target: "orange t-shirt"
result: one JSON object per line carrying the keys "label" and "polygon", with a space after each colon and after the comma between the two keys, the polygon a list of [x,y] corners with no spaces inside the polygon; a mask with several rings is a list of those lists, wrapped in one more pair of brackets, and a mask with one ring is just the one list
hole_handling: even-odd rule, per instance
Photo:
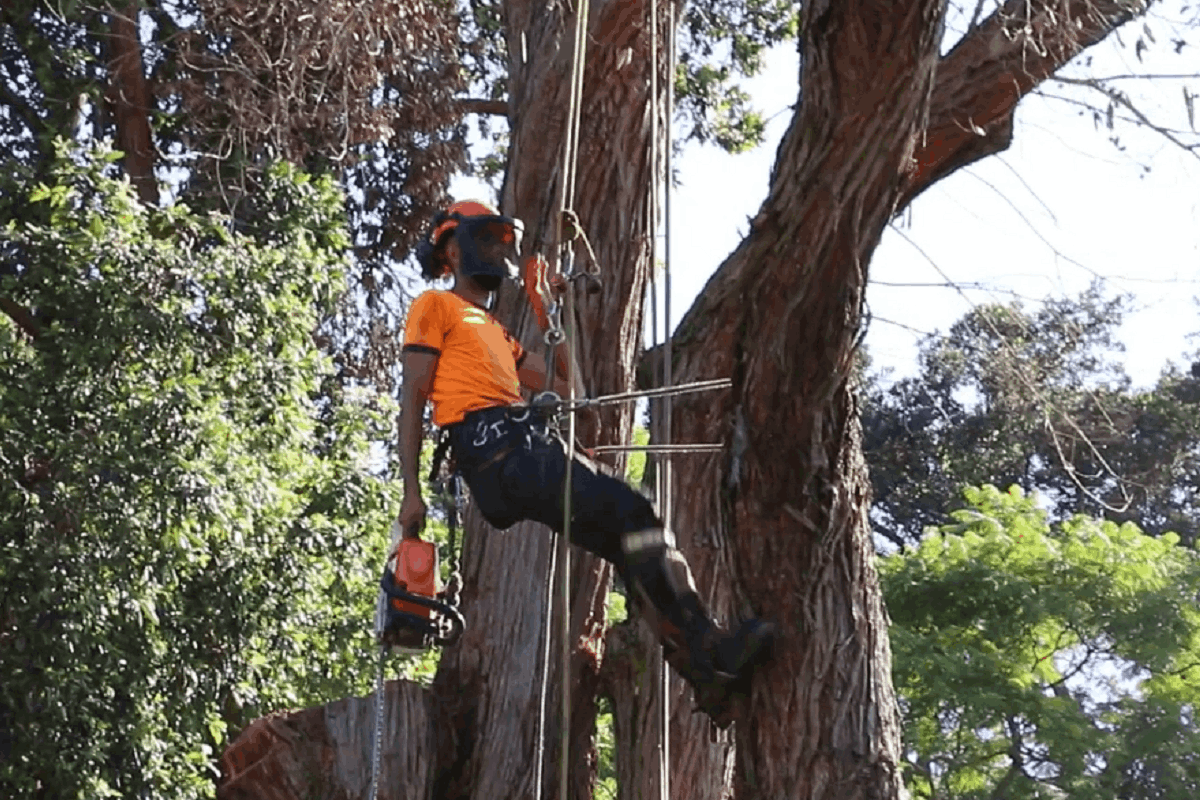
{"label": "orange t-shirt", "polygon": [[441,427],[461,421],[468,412],[483,408],[517,403],[522,400],[517,370],[525,355],[525,350],[494,317],[484,309],[449,291],[431,290],[423,293],[412,303],[407,316],[403,349],[438,354],[430,397],[434,410],[434,423]]}

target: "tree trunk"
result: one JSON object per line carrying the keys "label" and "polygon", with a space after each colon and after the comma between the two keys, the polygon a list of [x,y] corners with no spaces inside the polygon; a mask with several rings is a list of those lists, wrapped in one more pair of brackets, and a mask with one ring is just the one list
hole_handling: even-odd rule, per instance
{"label": "tree trunk", "polygon": [[[217,793],[218,800],[304,800],[317,797],[327,800],[360,800],[369,794],[374,727],[375,696],[347,699],[289,714],[279,714],[256,720],[227,748],[221,759],[222,780]],[[427,800],[434,763],[429,691],[403,680],[386,683],[383,740],[386,744],[381,762],[380,800]]]}
{"label": "tree trunk", "polygon": [[856,402],[849,381],[858,336],[868,261],[892,215],[927,112],[937,61],[944,7],[938,0],[919,0],[899,8],[866,1],[806,6],[803,23],[802,104],[780,147],[769,196],[753,221],[750,235],[717,272],[679,327],[674,373],[683,381],[730,376],[735,384],[719,401],[687,397],[677,400],[672,435],[676,441],[703,441],[719,430],[730,444],[729,453],[682,461],[676,469],[679,532],[691,560],[701,568],[701,585],[721,583],[718,607],[739,616],[752,613],[777,621],[783,630],[772,662],[759,674],[737,727],[737,796],[743,798],[900,798],[900,719],[890,681],[890,653],[868,522],[869,486],[862,459]]}
{"label": "tree trunk", "polygon": [[109,81],[107,97],[117,129],[117,148],[124,152],[123,166],[141,201],[148,204],[158,204],[158,191],[153,169],[153,147],[149,122],[150,96],[143,66],[138,28],[138,5],[135,1],[119,9],[110,10],[111,32],[109,38]]}

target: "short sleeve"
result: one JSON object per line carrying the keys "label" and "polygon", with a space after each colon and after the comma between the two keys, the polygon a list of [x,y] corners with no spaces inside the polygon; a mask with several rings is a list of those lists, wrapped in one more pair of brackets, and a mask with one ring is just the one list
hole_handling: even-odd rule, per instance
{"label": "short sleeve", "polygon": [[509,334],[508,338],[515,364],[519,369],[527,353],[526,352],[517,339]]}
{"label": "short sleeve", "polygon": [[447,334],[445,306],[437,292],[427,291],[419,296],[410,307],[406,320],[403,349],[436,354],[440,354]]}

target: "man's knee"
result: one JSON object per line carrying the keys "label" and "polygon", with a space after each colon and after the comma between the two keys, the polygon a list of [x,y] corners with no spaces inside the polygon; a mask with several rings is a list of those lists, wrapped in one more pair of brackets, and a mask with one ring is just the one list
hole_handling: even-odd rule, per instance
{"label": "man's knee", "polygon": [[631,572],[641,572],[647,569],[661,569],[674,593],[695,593],[696,589],[690,569],[683,555],[675,546],[675,538],[672,532],[661,527],[654,527],[625,533],[621,537],[622,552],[627,566]]}

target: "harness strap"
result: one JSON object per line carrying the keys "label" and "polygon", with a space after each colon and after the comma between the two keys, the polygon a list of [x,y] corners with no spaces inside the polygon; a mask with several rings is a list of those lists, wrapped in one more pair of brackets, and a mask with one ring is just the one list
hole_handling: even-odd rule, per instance
{"label": "harness strap", "polygon": [[433,453],[432,464],[428,480],[429,484],[436,484],[441,468],[442,464],[451,445],[451,440],[449,428],[441,428],[438,434],[438,441]]}

